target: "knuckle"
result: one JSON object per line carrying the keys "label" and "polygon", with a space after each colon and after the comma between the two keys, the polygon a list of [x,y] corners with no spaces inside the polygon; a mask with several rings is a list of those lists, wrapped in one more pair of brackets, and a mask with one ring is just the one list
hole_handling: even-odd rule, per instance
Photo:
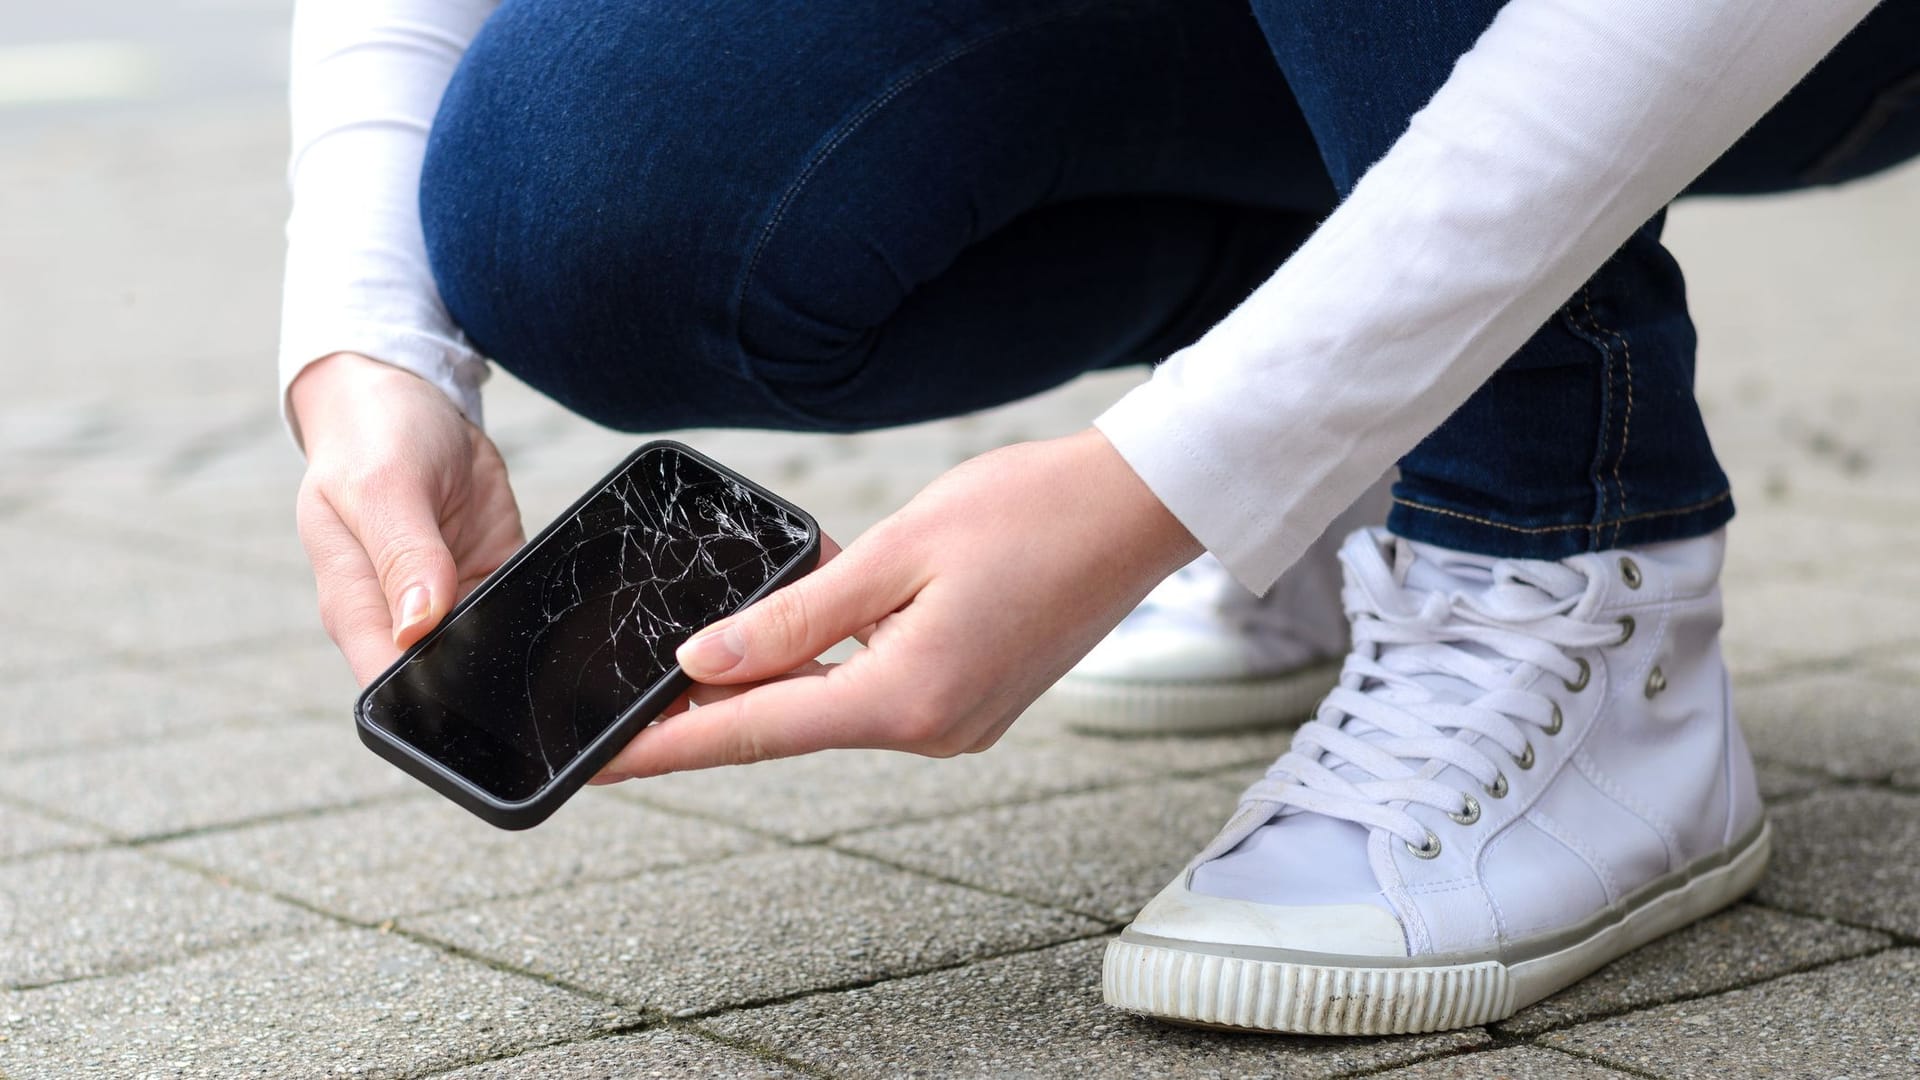
{"label": "knuckle", "polygon": [[796,646],[809,640],[812,626],[812,617],[808,603],[802,591],[790,588],[773,594],[768,599],[760,620],[760,630],[780,646]]}
{"label": "knuckle", "polygon": [[905,744],[931,756],[953,756],[957,749],[947,753],[937,752],[946,744],[955,725],[953,716],[931,701],[921,700],[903,709],[895,723],[895,733]]}

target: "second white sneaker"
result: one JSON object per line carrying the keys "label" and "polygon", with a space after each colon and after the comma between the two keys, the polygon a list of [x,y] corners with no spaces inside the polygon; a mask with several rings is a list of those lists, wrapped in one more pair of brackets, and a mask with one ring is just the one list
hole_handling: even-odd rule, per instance
{"label": "second white sneaker", "polygon": [[1338,686],[1265,777],[1250,787],[1226,829],[1108,946],[1104,975],[1105,1000],[1119,1008],[1185,1022],[1299,1033],[1371,1035],[1438,1030],[1493,1022],[1578,980],[1625,952],[1727,905],[1758,883],[1770,846],[1748,752],[1733,716],[1718,639],[1724,535],[1554,561],[1500,560],[1421,545],[1372,529],[1353,535],[1343,550],[1354,642]]}
{"label": "second white sneaker", "polygon": [[1349,532],[1385,520],[1391,481],[1388,476],[1357,500],[1264,596],[1256,596],[1238,584],[1217,560],[1205,554],[1163,582],[1045,696],[1046,706],[1078,730],[1121,735],[1203,734],[1299,722],[1333,685],[1347,647],[1347,621],[1341,607],[1340,543]]}

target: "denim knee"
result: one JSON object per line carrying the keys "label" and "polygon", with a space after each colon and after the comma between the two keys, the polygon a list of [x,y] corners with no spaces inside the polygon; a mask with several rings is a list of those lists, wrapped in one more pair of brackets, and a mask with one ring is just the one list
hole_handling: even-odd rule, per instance
{"label": "denim knee", "polygon": [[794,417],[746,369],[738,342],[735,295],[749,241],[764,221],[770,183],[740,161],[752,154],[751,133],[737,130],[730,105],[686,84],[687,67],[645,54],[672,46],[623,5],[567,5],[545,0],[509,0],[480,32],[448,87],[430,136],[420,182],[421,217],[430,265],[449,312],[483,353],[557,402],[597,422],[630,431],[702,426],[792,427]]}

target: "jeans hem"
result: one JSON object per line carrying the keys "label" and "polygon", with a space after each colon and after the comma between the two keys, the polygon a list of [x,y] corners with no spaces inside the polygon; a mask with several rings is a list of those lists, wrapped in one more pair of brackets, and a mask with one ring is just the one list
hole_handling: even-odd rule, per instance
{"label": "jeans hem", "polygon": [[1387,525],[1392,534],[1446,548],[1503,558],[1561,559],[1584,552],[1599,550],[1603,536],[1614,549],[1703,536],[1724,526],[1735,515],[1731,491],[1724,489],[1711,497],[1686,505],[1590,522],[1559,524],[1517,524],[1446,507],[1430,505],[1395,494]]}

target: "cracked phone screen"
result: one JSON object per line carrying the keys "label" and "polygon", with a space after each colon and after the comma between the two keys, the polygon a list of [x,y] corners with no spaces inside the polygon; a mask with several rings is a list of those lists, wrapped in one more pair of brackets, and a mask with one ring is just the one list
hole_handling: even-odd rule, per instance
{"label": "cracked phone screen", "polygon": [[521,801],[537,792],[673,669],[675,650],[696,631],[740,607],[805,550],[812,534],[803,520],[733,478],[669,447],[644,451],[530,548],[509,573],[492,581],[368,698],[367,719],[501,801]]}

